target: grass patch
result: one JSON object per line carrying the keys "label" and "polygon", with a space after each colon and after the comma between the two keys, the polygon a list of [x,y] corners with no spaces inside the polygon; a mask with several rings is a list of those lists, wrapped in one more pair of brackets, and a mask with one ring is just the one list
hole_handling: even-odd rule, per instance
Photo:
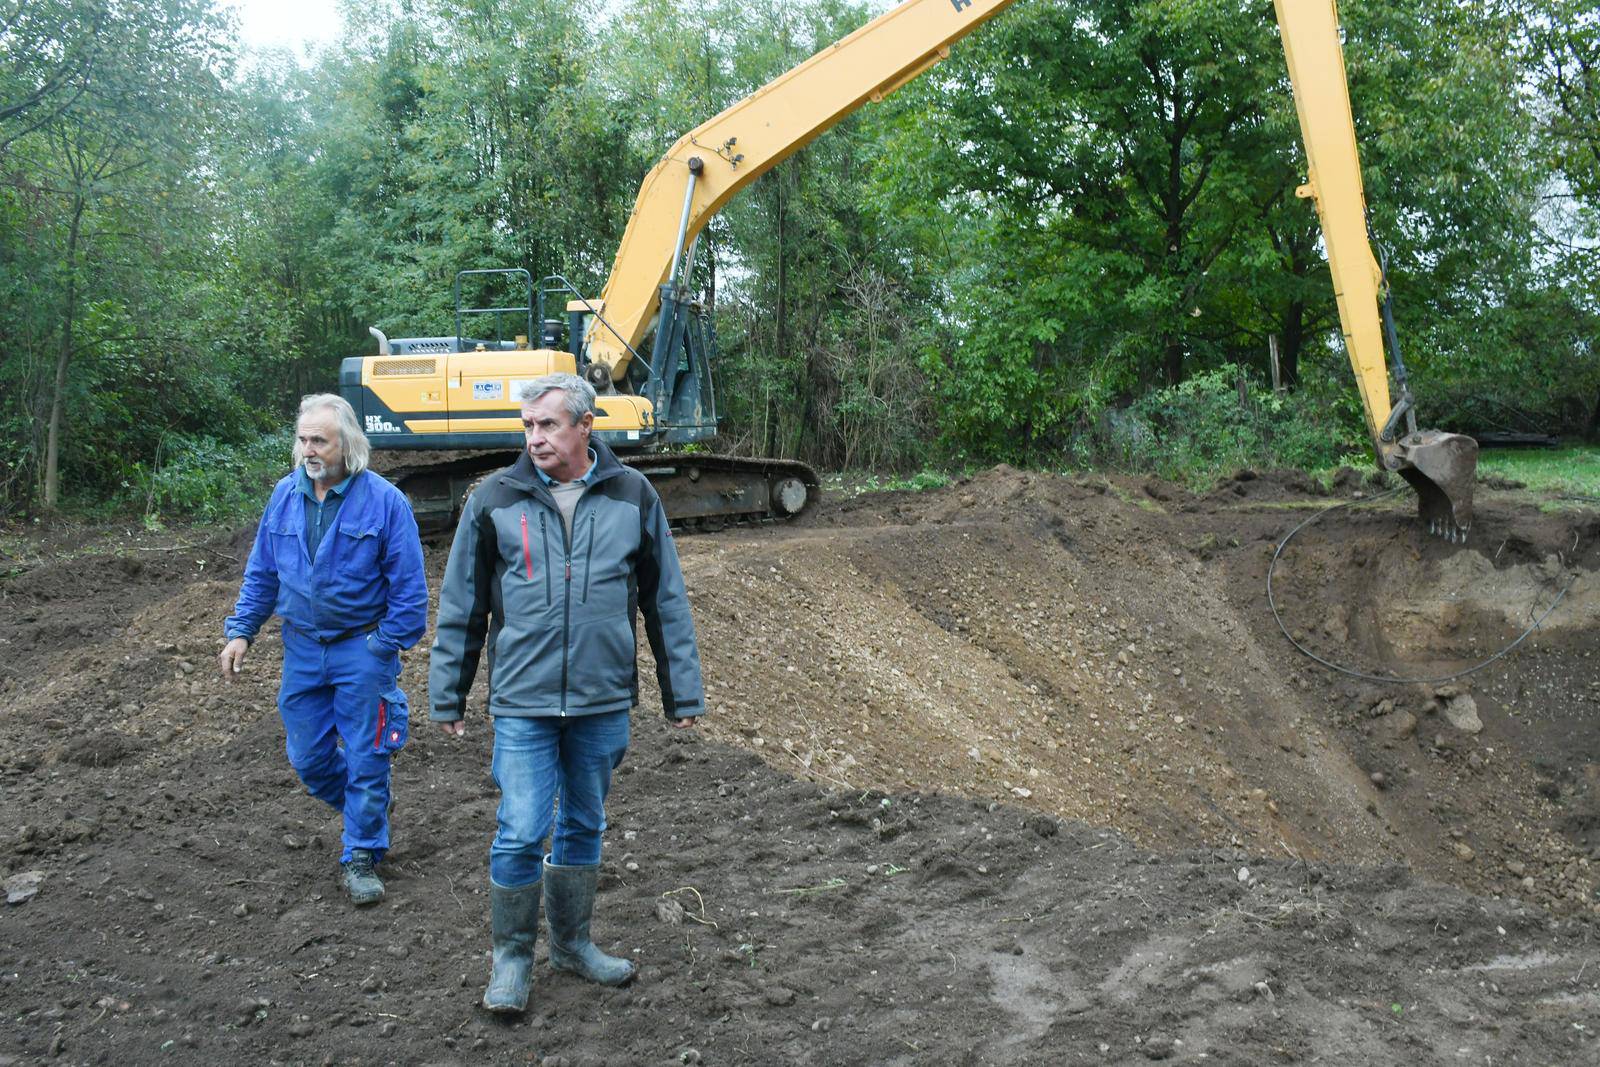
{"label": "grass patch", "polygon": [[832,496],[851,497],[877,492],[902,491],[921,492],[945,487],[961,475],[933,469],[925,469],[912,475],[901,477],[888,476],[868,471],[849,471],[830,474],[823,478],[824,491]]}
{"label": "grass patch", "polygon": [[1592,446],[1572,446],[1552,449],[1503,449],[1485,450],[1480,453],[1478,469],[1479,475],[1493,475],[1522,483],[1527,489],[1536,492],[1600,500],[1600,449]]}

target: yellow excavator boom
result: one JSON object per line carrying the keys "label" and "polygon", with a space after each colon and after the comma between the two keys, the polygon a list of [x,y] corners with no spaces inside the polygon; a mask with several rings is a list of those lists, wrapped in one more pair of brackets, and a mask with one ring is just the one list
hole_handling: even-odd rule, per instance
{"label": "yellow excavator boom", "polygon": [[[1324,238],[1342,331],[1379,467],[1399,473],[1417,490],[1422,518],[1433,531],[1458,541],[1470,526],[1478,446],[1471,437],[1417,428],[1403,363],[1393,351],[1399,399],[1392,404],[1380,309],[1387,298],[1385,279],[1369,240],[1361,170],[1334,0],[1274,0],[1307,158],[1308,180],[1296,193],[1314,200]],[[1390,320],[1390,348],[1398,347]]]}
{"label": "yellow excavator boom", "polygon": [[610,365],[613,380],[620,381],[659,307],[659,289],[680,268],[681,255],[707,223],[734,194],[868,102],[877,102],[949,55],[949,46],[1009,6],[1012,0],[906,0],[679,138],[644,179],[599,304],[601,312],[589,326],[587,353],[590,362]]}

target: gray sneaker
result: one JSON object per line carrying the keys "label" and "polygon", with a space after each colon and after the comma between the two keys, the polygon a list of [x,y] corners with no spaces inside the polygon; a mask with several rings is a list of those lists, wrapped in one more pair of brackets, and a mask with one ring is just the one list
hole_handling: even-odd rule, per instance
{"label": "gray sneaker", "polygon": [[353,850],[350,861],[341,866],[341,883],[355,906],[366,906],[376,904],[384,899],[385,891],[384,885],[375,872],[375,861],[371,851],[358,849]]}

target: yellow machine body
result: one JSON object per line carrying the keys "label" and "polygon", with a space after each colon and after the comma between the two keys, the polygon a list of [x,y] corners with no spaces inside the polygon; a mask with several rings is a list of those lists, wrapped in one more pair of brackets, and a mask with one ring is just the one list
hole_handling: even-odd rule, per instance
{"label": "yellow machine body", "polygon": [[[446,437],[465,435],[469,439],[454,447],[519,447],[524,437],[518,395],[524,382],[549,373],[575,373],[577,363],[571,353],[553,348],[441,353],[437,355],[406,354],[368,357],[362,361],[360,384],[364,394],[394,414],[388,426],[371,427],[372,431],[411,438],[405,447],[430,448]],[[653,409],[647,399],[629,394],[607,394],[597,398],[596,431],[636,436],[654,423]]]}

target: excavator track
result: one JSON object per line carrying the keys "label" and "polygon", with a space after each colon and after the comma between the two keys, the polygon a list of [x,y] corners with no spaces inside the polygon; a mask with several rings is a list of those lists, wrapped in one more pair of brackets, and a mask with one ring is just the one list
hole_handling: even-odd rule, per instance
{"label": "excavator track", "polygon": [[[650,453],[618,456],[619,461],[648,476],[661,498],[673,530],[683,533],[707,532],[734,526],[761,525],[792,521],[810,511],[820,497],[820,481],[811,467],[799,461],[749,458],[707,453]],[[382,472],[410,497],[419,527],[424,536],[452,531],[467,496],[483,477],[514,462],[518,452],[490,451],[441,462],[398,465]]]}
{"label": "excavator track", "polygon": [[806,464],[794,460],[760,459],[705,453],[657,453],[619,457],[625,464],[646,475],[659,492],[673,529],[685,532],[710,531],[736,525],[766,524],[792,521],[813,509],[822,492],[816,472]]}

